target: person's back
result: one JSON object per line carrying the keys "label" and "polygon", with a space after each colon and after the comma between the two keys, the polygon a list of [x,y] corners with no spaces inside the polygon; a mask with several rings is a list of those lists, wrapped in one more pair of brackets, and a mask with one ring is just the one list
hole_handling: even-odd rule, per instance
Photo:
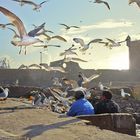
{"label": "person's back", "polygon": [[103,93],[101,101],[99,103],[95,104],[94,109],[95,107],[95,114],[108,113],[119,113],[120,111],[119,105],[114,101],[112,99],[111,101],[112,95],[110,91],[103,91]]}
{"label": "person's back", "polygon": [[[76,94],[77,97],[75,98],[77,98],[75,102],[73,103],[70,109],[67,113],[68,116],[71,116],[84,115],[94,114],[94,108],[90,102],[86,99],[84,98],[84,94],[82,93],[82,91],[78,91],[76,92],[77,96]],[[83,94],[80,98],[80,96],[78,94]]]}

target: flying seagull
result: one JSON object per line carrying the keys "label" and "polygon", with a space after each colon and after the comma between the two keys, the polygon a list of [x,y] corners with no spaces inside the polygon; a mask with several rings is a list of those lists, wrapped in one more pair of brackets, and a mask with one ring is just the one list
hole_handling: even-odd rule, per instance
{"label": "flying seagull", "polygon": [[38,4],[32,1],[28,0],[21,0],[23,1],[19,0],[14,0],[14,1],[22,3],[22,5],[25,4],[33,5],[34,6],[33,10],[40,11],[40,9],[44,3],[48,2],[49,1],[44,1]]}
{"label": "flying seagull", "polygon": [[102,43],[106,45],[105,46],[110,48],[111,50],[113,47],[117,47],[121,46],[121,43],[126,42],[126,39],[122,41],[119,41],[117,42],[111,39],[107,38],[105,38],[109,41],[107,42],[102,42],[102,41],[98,43]]}
{"label": "flying seagull", "polygon": [[73,43],[72,46],[69,48],[65,50],[63,50],[65,51],[61,53],[58,55],[63,56],[64,54],[65,57],[64,58],[68,55],[77,55],[77,53],[72,50],[76,50],[78,48],[74,48],[73,49],[74,45]]}
{"label": "flying seagull", "polygon": [[9,90],[10,89],[6,88],[4,89],[3,87],[0,87],[0,101],[3,101],[7,99]]}
{"label": "flying seagull", "polygon": [[20,19],[19,17],[18,17],[13,13],[5,8],[0,6],[0,12],[1,12],[6,16],[7,16],[12,23],[17,29],[19,33],[20,37],[21,40],[19,41],[11,41],[12,44],[16,46],[20,46],[20,52],[18,53],[21,53],[21,47],[24,46],[25,46],[25,55],[26,53],[26,46],[28,46],[38,42],[44,42],[39,39],[34,37],[34,35],[44,27],[44,23],[39,27],[41,28],[36,29],[29,34],[32,34],[32,36],[28,35],[25,28],[23,23]]}
{"label": "flying seagull", "polygon": [[22,5],[23,7],[24,3],[23,1],[32,1],[30,0],[13,0],[11,1],[19,2],[21,7]]}
{"label": "flying seagull", "polygon": [[106,5],[109,10],[110,10],[110,8],[109,4],[105,1],[99,0],[95,0],[94,3],[100,3],[98,4],[102,3]]}
{"label": "flying seagull", "polygon": [[81,27],[75,26],[69,26],[65,24],[61,23],[59,24],[63,26],[64,26],[66,30],[69,30],[71,28],[79,28]]}
{"label": "flying seagull", "polygon": [[133,3],[136,3],[140,9],[140,0],[129,0],[129,5]]}
{"label": "flying seagull", "polygon": [[92,43],[96,43],[102,41],[102,39],[95,39],[91,40],[88,44],[85,44],[84,40],[80,38],[73,38],[73,42],[74,40],[75,42],[80,44],[82,48],[80,48],[80,51],[85,51],[90,47],[88,46]]}

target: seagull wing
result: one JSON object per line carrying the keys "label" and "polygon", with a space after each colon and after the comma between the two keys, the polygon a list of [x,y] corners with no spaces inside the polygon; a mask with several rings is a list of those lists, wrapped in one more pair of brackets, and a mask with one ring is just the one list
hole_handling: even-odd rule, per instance
{"label": "seagull wing", "polygon": [[88,62],[88,61],[78,58],[73,58],[72,56],[72,60],[77,61],[84,62]]}
{"label": "seagull wing", "polygon": [[93,39],[95,40],[91,40],[88,44],[89,45],[92,43],[96,43],[102,41],[102,39]]}
{"label": "seagull wing", "polygon": [[75,28],[79,28],[81,27],[75,26],[69,26]]}
{"label": "seagull wing", "polygon": [[67,25],[62,23],[59,24],[62,25],[66,27],[67,28],[71,28]]}
{"label": "seagull wing", "polygon": [[32,5],[37,6],[37,4],[32,1],[22,0],[23,3]]}
{"label": "seagull wing", "polygon": [[9,27],[6,27],[9,29],[14,32],[15,35],[13,36],[20,38],[20,37],[16,32],[15,30]]}
{"label": "seagull wing", "polygon": [[108,3],[104,1],[102,1],[107,7],[110,11],[110,7]]}
{"label": "seagull wing", "polygon": [[29,68],[25,65],[23,64],[17,69],[20,69],[27,68],[25,69]]}
{"label": "seagull wing", "polygon": [[32,64],[28,66],[29,68],[33,67],[40,68],[41,70],[41,66],[37,64]]}
{"label": "seagull wing", "polygon": [[113,44],[117,44],[116,43],[115,41],[108,38],[106,38],[107,40]]}
{"label": "seagull wing", "polygon": [[66,42],[68,41],[64,38],[58,35],[50,37],[52,38],[56,38],[62,41]]}
{"label": "seagull wing", "polygon": [[88,78],[89,82],[93,80],[94,79],[98,78],[100,75],[101,74],[94,74]]}
{"label": "seagull wing", "polygon": [[27,35],[27,33],[23,23],[15,14],[5,8],[0,6],[0,10],[3,14],[9,18],[9,19],[13,24],[14,25],[16,26],[19,32],[21,38],[25,35]]}
{"label": "seagull wing", "polygon": [[41,5],[47,2],[48,1],[44,1],[39,4]]}
{"label": "seagull wing", "polygon": [[77,42],[75,43],[80,43],[81,46],[84,46],[85,44],[83,39],[79,38],[73,38],[73,41]]}
{"label": "seagull wing", "polygon": [[42,24],[36,28],[32,30],[28,33],[28,35],[33,37],[36,36],[36,35],[40,30],[44,28],[45,24],[44,22],[43,24]]}

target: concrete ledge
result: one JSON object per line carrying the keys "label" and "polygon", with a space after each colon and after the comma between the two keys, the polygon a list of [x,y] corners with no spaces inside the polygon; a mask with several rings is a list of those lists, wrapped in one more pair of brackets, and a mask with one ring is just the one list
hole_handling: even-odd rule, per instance
{"label": "concrete ledge", "polygon": [[112,130],[113,131],[127,134],[131,135],[136,136],[136,124],[135,120],[131,114],[125,113],[104,113],[106,114],[90,115],[85,115],[77,116],[77,118],[90,121],[90,124],[97,126],[102,129]]}

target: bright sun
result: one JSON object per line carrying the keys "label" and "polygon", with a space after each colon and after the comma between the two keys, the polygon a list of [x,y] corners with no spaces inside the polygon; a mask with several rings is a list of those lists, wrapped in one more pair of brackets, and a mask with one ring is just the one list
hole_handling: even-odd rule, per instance
{"label": "bright sun", "polygon": [[118,70],[125,69],[129,69],[129,59],[127,54],[125,53],[120,53],[116,55],[111,57],[110,66],[112,69],[120,69]]}

